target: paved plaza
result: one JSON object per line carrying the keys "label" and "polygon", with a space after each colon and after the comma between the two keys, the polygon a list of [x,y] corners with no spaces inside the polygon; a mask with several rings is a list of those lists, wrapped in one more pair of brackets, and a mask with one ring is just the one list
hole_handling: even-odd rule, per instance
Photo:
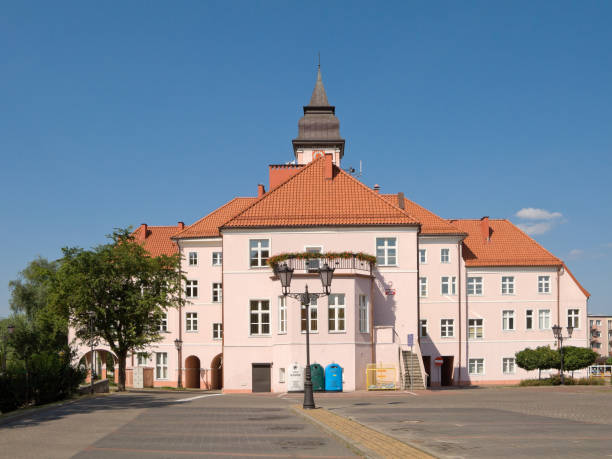
{"label": "paved plaza", "polygon": [[[226,395],[198,392],[166,393],[160,392],[112,394],[36,410],[15,418],[0,420],[0,458],[100,458],[249,457],[357,457],[365,451],[379,457],[423,457],[418,448],[441,458],[516,457],[612,457],[612,387],[566,387],[562,388],[481,388],[393,393],[315,394],[319,408],[316,413],[299,410],[300,394]],[[417,448],[404,447],[397,440]]]}

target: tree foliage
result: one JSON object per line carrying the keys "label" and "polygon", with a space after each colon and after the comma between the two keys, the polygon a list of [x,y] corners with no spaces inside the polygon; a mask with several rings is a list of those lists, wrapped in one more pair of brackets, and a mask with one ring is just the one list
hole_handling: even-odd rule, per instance
{"label": "tree foliage", "polygon": [[527,348],[515,354],[516,362],[517,366],[528,371],[539,369],[539,378],[542,370],[553,368],[558,368],[560,360],[559,354],[548,346],[541,346],[534,349]]}
{"label": "tree foliage", "polygon": [[565,346],[563,349],[563,362],[564,370],[573,371],[588,367],[594,363],[598,356],[596,352],[589,348],[569,346]]}
{"label": "tree foliage", "polygon": [[[110,242],[88,250],[77,248],[66,248],[57,277],[57,287],[54,292],[54,302],[68,307],[71,323],[75,328],[77,337],[87,343],[92,337],[104,340],[117,357],[119,366],[119,390],[125,390],[125,362],[128,352],[141,350],[161,339],[159,328],[163,317],[168,309],[182,304],[180,293],[182,282],[179,269],[180,262],[179,255],[151,257],[141,245],[135,241],[127,229],[117,229],[109,236]],[[90,312],[93,317],[93,335],[90,330]]]}
{"label": "tree foliage", "polygon": [[529,348],[523,350],[516,353],[515,356],[516,365],[521,368],[527,371],[538,369],[539,360],[537,351]]}

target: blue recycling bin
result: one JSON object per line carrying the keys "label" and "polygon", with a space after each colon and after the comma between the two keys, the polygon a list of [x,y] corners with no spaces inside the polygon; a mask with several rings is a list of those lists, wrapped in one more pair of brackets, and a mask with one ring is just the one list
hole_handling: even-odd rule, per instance
{"label": "blue recycling bin", "polygon": [[327,365],[325,369],[325,391],[342,391],[342,375],[343,369],[337,363],[332,363]]}

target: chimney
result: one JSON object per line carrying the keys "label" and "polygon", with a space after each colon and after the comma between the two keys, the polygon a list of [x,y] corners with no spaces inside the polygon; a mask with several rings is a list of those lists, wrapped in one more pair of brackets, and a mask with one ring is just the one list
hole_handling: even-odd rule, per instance
{"label": "chimney", "polygon": [[330,153],[326,153],[324,159],[324,173],[325,179],[331,180],[333,177],[333,155]]}
{"label": "chimney", "polygon": [[258,198],[262,197],[265,193],[265,188],[263,184],[258,184],[258,192],[257,196]]}
{"label": "chimney", "polygon": [[138,234],[137,240],[139,241],[143,241],[146,239],[148,226],[146,223],[142,223],[139,228],[140,230]]}
{"label": "chimney", "polygon": [[480,222],[481,232],[482,236],[487,242],[490,241],[490,232],[489,217],[485,216],[481,218],[481,224]]}
{"label": "chimney", "polygon": [[405,209],[405,200],[404,193],[402,192],[398,192],[397,196],[398,198],[398,207],[403,210]]}
{"label": "chimney", "polygon": [[375,191],[378,195],[380,191],[380,186],[377,184],[375,184],[373,188],[374,192]]}
{"label": "chimney", "polygon": [[184,222],[180,221],[179,221],[177,225],[179,230],[183,230],[185,226]]}

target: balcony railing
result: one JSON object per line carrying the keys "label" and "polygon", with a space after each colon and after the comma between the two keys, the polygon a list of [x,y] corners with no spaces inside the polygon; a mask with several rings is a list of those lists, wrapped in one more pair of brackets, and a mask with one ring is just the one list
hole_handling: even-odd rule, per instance
{"label": "balcony railing", "polygon": [[320,267],[327,263],[329,267],[334,268],[336,274],[344,272],[360,272],[366,274],[371,274],[373,266],[371,262],[365,260],[361,260],[355,257],[343,258],[334,258],[320,257],[322,258],[309,259],[290,258],[281,262],[287,264],[288,267],[294,269],[294,273],[317,273]]}

